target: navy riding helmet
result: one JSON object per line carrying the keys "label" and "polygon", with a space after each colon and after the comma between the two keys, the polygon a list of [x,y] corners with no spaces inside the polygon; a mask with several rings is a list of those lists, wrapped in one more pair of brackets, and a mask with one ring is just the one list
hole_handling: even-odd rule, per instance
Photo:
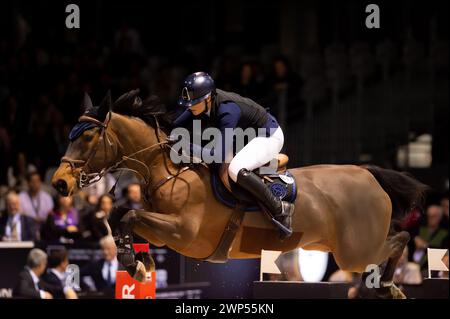
{"label": "navy riding helmet", "polygon": [[191,74],[185,79],[180,97],[178,103],[180,106],[189,107],[205,100],[215,91],[215,86],[214,81],[210,75],[205,72],[197,72],[192,74]]}

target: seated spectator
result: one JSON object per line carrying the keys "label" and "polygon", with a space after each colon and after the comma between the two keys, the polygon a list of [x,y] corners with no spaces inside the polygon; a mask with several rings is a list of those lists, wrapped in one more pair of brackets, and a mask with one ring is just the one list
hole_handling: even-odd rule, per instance
{"label": "seated spectator", "polygon": [[19,274],[18,281],[13,291],[13,296],[16,298],[41,299],[53,299],[52,295],[46,288],[45,283],[40,280],[40,276],[44,273],[47,265],[47,256],[45,252],[36,248],[32,249],[28,255],[26,265],[23,270]]}
{"label": "seated spectator", "polygon": [[[440,202],[440,206],[442,207],[443,211],[443,217],[441,223],[441,227],[444,229],[448,230],[449,228],[449,203],[448,190],[445,195],[442,198]],[[447,249],[449,249],[450,244],[449,243],[449,234],[447,234],[447,235],[443,241],[443,247]]]}
{"label": "seated spectator", "polygon": [[121,206],[126,207],[130,209],[140,209],[142,208],[141,195],[141,188],[140,184],[136,183],[132,183],[127,186],[124,203],[119,206]]}
{"label": "seated spectator", "polygon": [[393,280],[395,284],[401,284],[418,285],[422,283],[422,276],[421,272],[420,267],[417,263],[408,261],[408,247],[405,247],[402,255],[398,262],[394,275]]}
{"label": "seated spectator", "polygon": [[42,235],[42,239],[50,241],[57,241],[66,242],[79,237],[78,224],[78,215],[77,210],[73,208],[72,203],[72,197],[57,196],[57,202],[56,209],[48,215],[47,219],[44,225],[43,224],[41,235]]}
{"label": "seated spectator", "polygon": [[445,228],[443,229],[448,229],[449,227],[449,199],[448,192],[447,194],[443,196],[440,202],[440,206],[442,207],[443,211],[443,217],[441,223],[441,227]]}
{"label": "seated spectator", "polygon": [[[99,198],[95,195],[89,195],[83,196],[78,196],[79,201],[78,206],[79,207],[78,212],[79,227],[83,238],[87,239],[90,237],[89,226],[90,219],[92,215],[96,210],[99,202]],[[75,202],[76,197],[75,195],[74,200]]]}
{"label": "seated spectator", "polygon": [[117,260],[117,249],[114,240],[111,236],[106,236],[100,240],[100,245],[102,250],[103,258],[89,264],[81,270],[82,284],[84,289],[88,288],[93,291],[102,292],[105,297],[113,298],[115,291],[116,271],[122,269]]}
{"label": "seated spectator", "polygon": [[37,171],[36,167],[32,164],[27,162],[24,152],[17,152],[16,157],[11,166],[7,169],[8,186],[13,189],[22,191],[27,189],[27,176],[31,173]]}
{"label": "seated spectator", "polygon": [[430,205],[427,209],[426,213],[427,221],[426,226],[420,226],[418,237],[417,235],[414,240],[415,246],[415,251],[413,257],[414,261],[418,263],[423,268],[426,264],[427,259],[426,248],[449,248],[443,246],[445,240],[448,235],[448,230],[441,227],[440,226],[443,214],[443,211],[441,207],[437,205]]}
{"label": "seated spectator", "polygon": [[83,190],[87,195],[88,196],[96,196],[94,197],[98,199],[103,195],[101,194],[105,194],[110,191],[111,188],[115,185],[116,181],[116,180],[112,174],[108,173],[98,181],[95,183],[88,186],[84,189]]}
{"label": "seated spectator", "polygon": [[265,88],[264,88],[262,83],[257,81],[256,76],[254,70],[254,64],[247,62],[242,64],[240,71],[240,77],[238,82],[236,86],[236,93],[241,95],[252,99],[256,101],[260,100],[263,96],[265,92]]}
{"label": "seated spectator", "polygon": [[25,214],[35,219],[39,224],[44,222],[47,218],[48,214],[52,211],[54,206],[52,198],[47,192],[42,189],[42,182],[39,173],[35,172],[27,175],[28,191],[22,191],[19,196],[20,196],[20,200],[24,214]]}
{"label": "seated spectator", "polygon": [[74,289],[66,285],[66,269],[69,264],[68,254],[67,250],[63,247],[55,249],[50,252],[48,259],[48,268],[46,272],[42,275],[41,280],[45,283],[47,288],[54,297],[56,299],[77,299],[77,295]]}
{"label": "seated spectator", "polygon": [[102,238],[110,234],[110,228],[108,224],[108,219],[111,211],[113,207],[113,200],[111,196],[107,194],[100,196],[98,203],[98,205],[91,215],[86,216],[84,223],[85,231],[83,231],[83,237],[93,241],[98,242]]}
{"label": "seated spectator", "polygon": [[6,196],[6,212],[0,215],[0,239],[4,241],[33,241],[37,240],[38,230],[37,226],[33,218],[22,214],[21,211],[20,200],[18,194],[13,191],[9,191]]}
{"label": "seated spectator", "polygon": [[[293,70],[288,60],[284,57],[277,57],[273,62],[272,68],[273,68],[272,74],[269,80],[270,84],[270,95],[268,105],[277,105],[280,94],[285,94],[286,101],[285,101],[287,109],[298,109],[301,105],[300,94],[301,86],[301,82],[300,78]],[[275,113],[272,109],[271,112]]]}
{"label": "seated spectator", "polygon": [[[141,188],[140,184],[136,183],[131,183],[126,187],[126,192],[124,197],[125,201],[121,205],[117,205],[121,208],[136,209],[142,209],[143,207],[142,201]],[[134,237],[134,242],[137,243],[145,243],[148,241],[135,234]]]}

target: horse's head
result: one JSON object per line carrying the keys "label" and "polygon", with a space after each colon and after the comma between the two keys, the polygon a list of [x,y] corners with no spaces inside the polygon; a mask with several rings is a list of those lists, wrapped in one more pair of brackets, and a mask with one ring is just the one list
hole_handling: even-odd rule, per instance
{"label": "horse's head", "polygon": [[83,115],[79,118],[79,122],[74,126],[69,135],[70,143],[63,158],[60,165],[54,174],[52,180],[52,184],[59,193],[66,196],[74,193],[84,187],[98,180],[105,174],[107,169],[113,164],[117,156],[117,147],[111,141],[112,136],[108,129],[108,125],[112,116],[111,109],[111,96],[109,91],[100,105],[94,107],[89,96],[85,93],[83,104],[85,111]]}

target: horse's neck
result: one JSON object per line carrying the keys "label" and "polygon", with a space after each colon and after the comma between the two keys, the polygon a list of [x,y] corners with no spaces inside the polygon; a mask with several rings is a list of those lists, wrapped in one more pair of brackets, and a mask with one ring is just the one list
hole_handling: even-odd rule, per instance
{"label": "horse's neck", "polygon": [[[176,170],[167,153],[165,148],[157,144],[164,140],[168,137],[162,130],[157,130],[147,124],[140,119],[123,116],[118,114],[114,114],[112,122],[112,129],[116,136],[118,145],[118,154],[119,158],[138,152],[145,149],[146,150],[137,154],[132,157],[145,164],[143,165],[136,161],[130,160],[125,161],[124,166],[136,171],[142,176],[149,179],[152,185],[165,178]],[[158,131],[159,137],[156,135]]]}

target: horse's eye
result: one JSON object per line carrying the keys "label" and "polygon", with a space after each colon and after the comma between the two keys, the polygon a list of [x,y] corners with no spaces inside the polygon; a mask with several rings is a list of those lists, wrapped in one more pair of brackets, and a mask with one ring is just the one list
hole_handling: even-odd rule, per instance
{"label": "horse's eye", "polygon": [[84,141],[88,142],[92,141],[93,137],[93,135],[86,135],[83,137]]}

